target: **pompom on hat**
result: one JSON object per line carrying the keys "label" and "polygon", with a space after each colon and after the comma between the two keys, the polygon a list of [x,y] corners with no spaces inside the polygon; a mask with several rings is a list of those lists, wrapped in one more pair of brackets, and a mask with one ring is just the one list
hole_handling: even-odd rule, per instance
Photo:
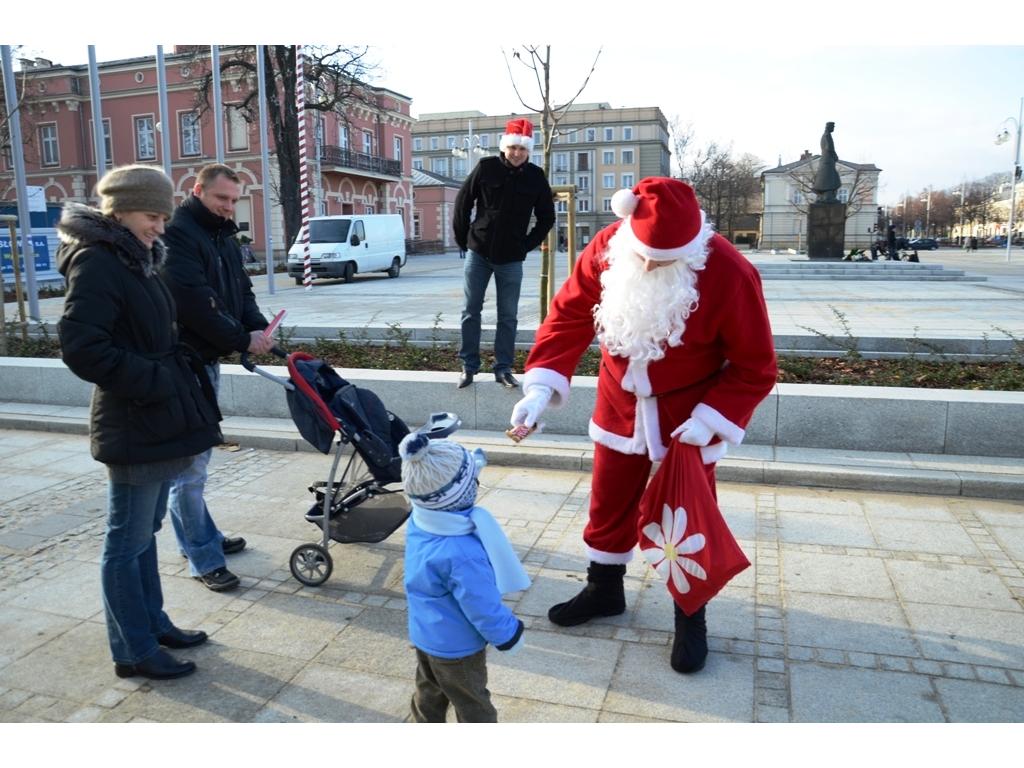
{"label": "pompom on hat", "polygon": [[425,435],[413,432],[406,436],[397,449],[402,460],[402,478],[406,495],[417,505],[426,509],[455,511],[471,507],[476,499],[477,485],[476,478],[485,461],[482,454],[476,456],[457,443],[444,439],[431,440]]}
{"label": "pompom on hat", "polygon": [[143,211],[157,213],[170,217],[174,210],[174,188],[171,180],[161,169],[144,165],[130,165],[113,169],[105,174],[97,186],[97,192],[101,198],[101,211],[108,216],[116,212]]}
{"label": "pompom on hat", "polygon": [[649,177],[642,180],[631,189],[621,189],[614,194],[611,201],[612,209],[618,217],[626,219],[619,230],[630,242],[635,251],[642,256],[654,260],[666,260],[685,259],[695,266],[694,261],[702,262],[706,255],[708,242],[714,233],[713,228],[708,224],[692,187],[680,180],[663,177]]}
{"label": "pompom on hat", "polygon": [[505,134],[502,137],[499,144],[501,150],[503,151],[510,146],[524,146],[528,151],[532,151],[533,145],[533,125],[531,121],[525,118],[510,119],[506,124]]}

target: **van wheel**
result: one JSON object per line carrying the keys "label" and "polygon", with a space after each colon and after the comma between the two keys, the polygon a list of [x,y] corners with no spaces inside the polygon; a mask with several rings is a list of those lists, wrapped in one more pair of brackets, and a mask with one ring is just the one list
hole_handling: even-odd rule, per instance
{"label": "van wheel", "polygon": [[304,279],[301,277],[296,277],[294,278],[295,284],[300,286],[304,284]]}
{"label": "van wheel", "polygon": [[354,263],[350,261],[345,264],[342,277],[343,282],[348,283],[352,282],[354,276],[356,271]]}
{"label": "van wheel", "polygon": [[389,278],[397,278],[400,274],[401,266],[400,259],[396,256],[393,260],[391,267],[387,270],[387,274]]}

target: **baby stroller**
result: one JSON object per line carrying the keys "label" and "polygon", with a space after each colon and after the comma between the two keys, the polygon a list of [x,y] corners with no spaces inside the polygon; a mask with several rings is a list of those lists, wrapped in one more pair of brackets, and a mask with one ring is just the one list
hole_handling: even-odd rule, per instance
{"label": "baby stroller", "polygon": [[[333,569],[333,561],[328,551],[329,540],[344,543],[376,543],[384,540],[402,525],[410,515],[411,508],[401,488],[401,462],[397,446],[410,431],[401,419],[386,409],[378,396],[371,391],[349,383],[324,362],[302,352],[287,354],[275,347],[273,353],[287,359],[289,380],[257,368],[244,353],[241,364],[249,370],[284,386],[291,417],[305,440],[325,454],[329,454],[337,436],[334,458],[327,481],[317,481],[308,488],[316,499],[304,517],[321,530],[321,543],[300,545],[292,552],[289,562],[291,573],[303,585],[318,586],[328,579]],[[425,425],[417,429],[432,439],[447,437],[458,429],[462,422],[452,413],[433,413]],[[347,445],[353,446],[345,467],[338,478],[338,468]]]}

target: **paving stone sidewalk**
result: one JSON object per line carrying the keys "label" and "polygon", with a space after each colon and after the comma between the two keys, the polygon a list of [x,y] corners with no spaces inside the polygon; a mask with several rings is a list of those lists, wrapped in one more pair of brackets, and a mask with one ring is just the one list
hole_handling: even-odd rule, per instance
{"label": "paving stone sidewalk", "polygon": [[[711,654],[704,672],[684,678],[668,668],[673,616],[668,594],[640,559],[627,569],[627,614],[571,629],[557,628],[545,619],[548,606],[577,592],[586,564],[580,545],[590,487],[588,474],[490,466],[483,473],[481,502],[502,522],[534,582],[508,601],[528,626],[525,650],[513,657],[489,653],[490,687],[503,722],[920,722],[1024,721],[1024,506],[997,501],[721,483],[720,501],[725,517],[754,566],[736,578],[708,607]],[[321,588],[302,587],[286,567],[293,547],[317,540],[319,531],[301,517],[312,501],[306,486],[326,477],[329,459],[319,454],[216,450],[207,500],[223,530],[249,540],[249,547],[228,563],[243,579],[240,591],[212,594],[190,579],[167,524],[158,536],[166,609],[178,625],[208,630],[211,642],[180,654],[197,661],[198,673],[181,681],[151,682],[115,678],[106,643],[99,586],[106,483],[104,469],[89,459],[86,437],[0,430],[0,722],[400,722],[407,712],[415,665],[407,640],[402,575],[403,529],[377,545],[332,545],[335,572]]]}

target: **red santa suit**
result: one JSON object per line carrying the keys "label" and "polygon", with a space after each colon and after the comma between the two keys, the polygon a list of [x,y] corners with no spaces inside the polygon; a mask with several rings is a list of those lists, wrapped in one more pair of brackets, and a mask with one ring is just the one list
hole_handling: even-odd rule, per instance
{"label": "red santa suit", "polygon": [[[697,275],[698,303],[687,317],[681,345],[665,347],[664,357],[653,362],[611,355],[603,343],[595,408],[588,431],[595,444],[590,515],[584,538],[591,561],[615,565],[628,562],[638,539],[638,506],[653,463],[664,457],[671,432],[689,418],[698,419],[714,433],[710,443],[700,449],[714,489],[714,463],[724,456],[729,445],[740,445],[754,410],[775,385],[777,371],[772,334],[758,271],[724,238],[710,231],[701,212],[697,233],[688,244],[702,246],[707,257]],[[532,385],[541,384],[552,388],[551,406],[559,406],[569,398],[570,380],[583,353],[595,337],[594,309],[602,299],[601,273],[609,267],[605,256],[610,240],[620,227],[632,225],[628,218],[604,228],[585,249],[572,274],[556,296],[528,358],[522,387],[528,393]],[[639,234],[638,252],[656,258],[670,250],[644,249],[645,229],[634,222],[628,236]]]}

